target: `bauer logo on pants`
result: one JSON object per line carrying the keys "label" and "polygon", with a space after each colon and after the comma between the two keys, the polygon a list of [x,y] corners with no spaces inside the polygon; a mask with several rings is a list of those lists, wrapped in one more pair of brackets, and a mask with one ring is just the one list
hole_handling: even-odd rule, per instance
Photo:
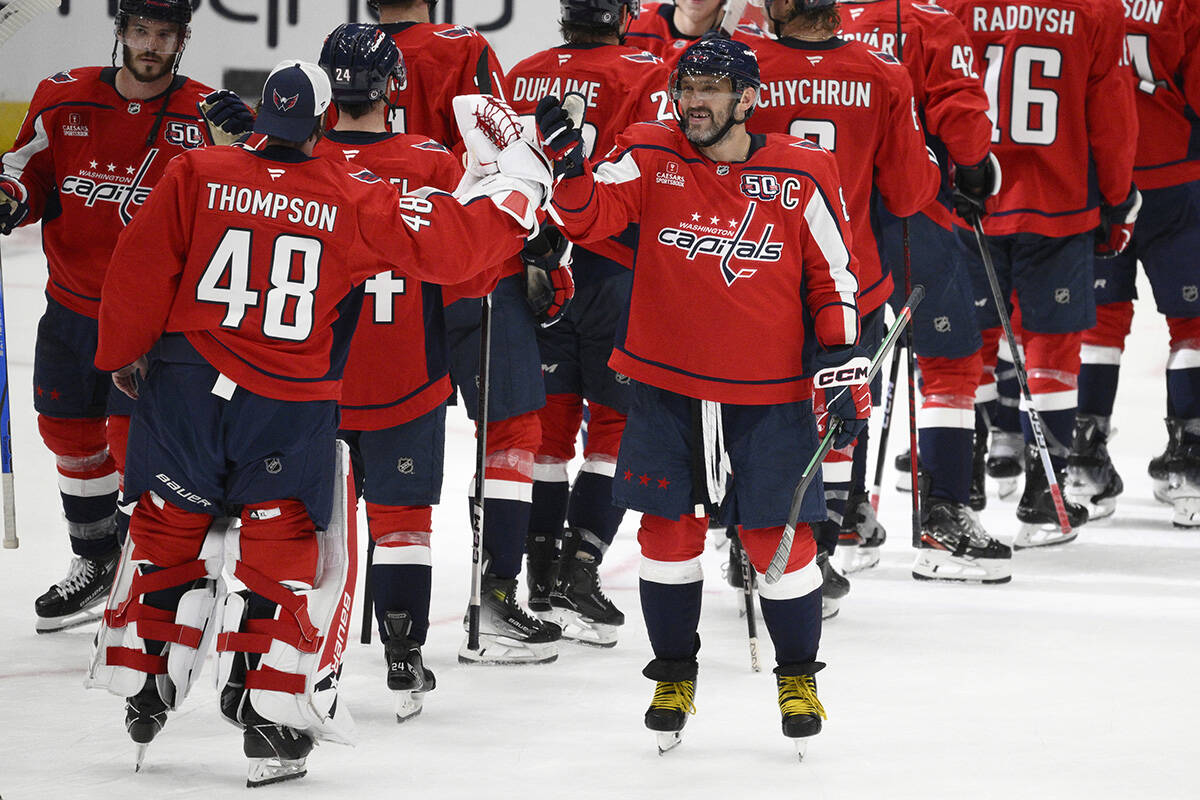
{"label": "bauer logo on pants", "polygon": [[827,388],[836,386],[855,385],[866,382],[870,373],[871,361],[864,356],[859,356],[840,366],[827,368],[819,371],[814,377],[814,388]]}
{"label": "bauer logo on pants", "polygon": [[1182,287],[1182,297],[1187,302],[1195,302],[1200,296],[1200,289],[1194,285],[1190,285]]}

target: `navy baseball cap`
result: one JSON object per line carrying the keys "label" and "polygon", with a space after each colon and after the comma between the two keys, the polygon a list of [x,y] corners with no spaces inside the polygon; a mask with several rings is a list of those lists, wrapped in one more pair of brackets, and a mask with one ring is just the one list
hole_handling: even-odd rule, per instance
{"label": "navy baseball cap", "polygon": [[261,104],[255,121],[254,132],[291,141],[306,141],[313,131],[315,119],[323,114],[332,102],[331,82],[325,72],[316,64],[295,60],[288,60],[277,65],[269,75],[264,85]]}

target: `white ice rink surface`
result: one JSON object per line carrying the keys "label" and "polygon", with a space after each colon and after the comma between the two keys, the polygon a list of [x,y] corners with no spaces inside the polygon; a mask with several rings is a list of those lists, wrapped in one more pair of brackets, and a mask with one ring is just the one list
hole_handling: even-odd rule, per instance
{"label": "white ice rink surface", "polygon": [[[433,622],[424,654],[439,681],[421,716],[401,726],[394,722],[380,646],[351,645],[341,688],[360,728],[357,748],[322,745],[309,758],[309,777],[258,791],[279,798],[771,798],[1199,798],[1200,533],[1172,529],[1169,508],[1152,500],[1145,462],[1163,447],[1165,324],[1143,300],[1125,360],[1111,451],[1127,485],[1115,517],[1084,527],[1078,540],[1064,547],[1016,554],[1012,584],[994,587],[931,585],[910,578],[909,499],[891,490],[896,474],[889,466],[881,516],[890,533],[879,568],[852,577],[853,590],[824,632],[819,692],[830,718],[801,765],[781,734],[772,675],[751,673],[738,596],[719,578],[725,552],[709,548],[696,716],[688,722],[682,746],[661,758],[641,720],[653,687],[639,672],[651,655],[637,601],[636,515],[630,513],[601,570],[605,588],[629,619],[612,651],[564,645],[557,664],[518,668],[462,667],[456,661],[469,578],[469,537],[462,493],[473,467],[472,432],[460,410],[451,411],[444,504],[435,515]],[[120,698],[82,688],[92,628],[35,636],[32,600],[64,575],[69,558],[52,457],[38,437],[31,399],[32,349],[46,272],[35,233],[25,230],[3,241],[20,550],[0,552],[0,796],[4,798],[223,798],[244,794],[245,766],[239,733],[220,719],[209,674],[151,747],[143,773],[135,774]],[[993,493],[982,519],[991,532],[1009,540],[1015,531],[1015,499],[1000,502]],[[893,430],[893,453],[908,435]],[[772,650],[764,637],[764,660],[772,666]]]}

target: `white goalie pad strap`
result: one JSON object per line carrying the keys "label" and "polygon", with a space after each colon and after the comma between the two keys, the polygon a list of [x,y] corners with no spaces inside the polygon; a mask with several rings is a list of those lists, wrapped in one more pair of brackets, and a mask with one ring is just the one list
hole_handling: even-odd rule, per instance
{"label": "white goalie pad strap", "polygon": [[[349,449],[344,442],[338,441],[333,516],[327,529],[317,532],[319,559],[314,588],[293,591],[301,629],[308,623],[315,638],[304,642],[302,649],[279,639],[272,640],[257,669],[248,673],[246,683],[252,705],[258,713],[273,721],[308,733],[317,739],[346,744],[354,744],[354,723],[344,702],[335,704],[343,657],[350,629],[353,595],[357,571],[356,499],[350,465]],[[275,592],[288,592],[287,588],[275,583]],[[291,612],[281,607],[277,613],[282,616]],[[248,588],[260,594],[259,588],[247,583]]]}
{"label": "white goalie pad strap", "polygon": [[[155,675],[162,699],[172,708],[178,708],[198,676],[215,632],[211,619],[226,590],[221,575],[225,526],[215,525],[209,530],[197,560],[173,567],[142,574],[141,567],[149,562],[132,560],[132,539],[126,540],[117,573],[93,647],[92,663],[84,686],[91,688],[103,688],[118,696],[129,697],[141,691],[147,675]],[[148,593],[190,584],[196,586],[185,592],[175,612],[165,611],[145,605],[141,599]],[[162,653],[153,656],[147,651],[146,639],[165,642]]]}

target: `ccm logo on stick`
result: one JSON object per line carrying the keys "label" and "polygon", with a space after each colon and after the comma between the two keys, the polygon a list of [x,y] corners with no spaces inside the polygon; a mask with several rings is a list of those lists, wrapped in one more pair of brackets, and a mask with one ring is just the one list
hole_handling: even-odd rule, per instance
{"label": "ccm logo on stick", "polygon": [[827,368],[817,372],[814,378],[814,387],[823,389],[835,386],[857,385],[866,382],[870,373],[871,362],[867,357],[859,356],[840,366]]}

